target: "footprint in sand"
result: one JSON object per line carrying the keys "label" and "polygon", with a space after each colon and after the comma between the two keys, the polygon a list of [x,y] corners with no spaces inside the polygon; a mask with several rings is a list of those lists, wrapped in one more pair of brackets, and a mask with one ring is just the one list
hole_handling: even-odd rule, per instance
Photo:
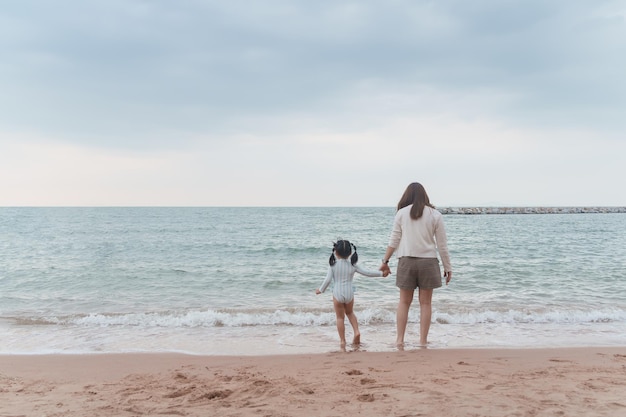
{"label": "footprint in sand", "polygon": [[174,379],[179,380],[186,380],[189,378],[184,374],[179,372],[175,374]]}
{"label": "footprint in sand", "polygon": [[351,376],[357,375],[361,375],[364,374],[360,371],[355,369],[353,370],[351,370],[344,373]]}
{"label": "footprint in sand", "polygon": [[204,394],[198,398],[198,400],[205,399],[211,400],[216,399],[222,399],[227,397],[231,395],[233,391],[229,390],[218,390],[216,391],[211,391]]}
{"label": "footprint in sand", "polygon": [[191,386],[180,390],[175,391],[171,393],[164,395],[164,398],[177,398],[188,395],[194,391],[196,387],[195,386]]}
{"label": "footprint in sand", "polygon": [[358,401],[365,402],[372,402],[375,400],[373,394],[362,394],[357,397]]}
{"label": "footprint in sand", "polygon": [[257,380],[253,382],[253,385],[258,387],[259,386],[271,385],[270,384],[270,382],[265,380]]}

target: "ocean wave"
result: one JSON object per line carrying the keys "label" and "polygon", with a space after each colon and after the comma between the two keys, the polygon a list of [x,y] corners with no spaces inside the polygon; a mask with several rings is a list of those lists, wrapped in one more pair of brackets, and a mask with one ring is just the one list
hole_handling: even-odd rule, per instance
{"label": "ocean wave", "polygon": [[577,310],[543,311],[521,310],[495,311],[478,311],[459,313],[434,313],[433,316],[434,321],[441,324],[481,324],[485,323],[522,324],[546,324],[550,323],[557,324],[607,323],[612,322],[626,322],[626,310],[614,309],[608,309],[604,310]]}
{"label": "ocean wave", "polygon": [[[130,313],[111,314],[97,313],[81,315],[36,317],[16,317],[8,318],[17,326],[37,325],[49,325],[91,327],[124,326],[182,328],[213,327],[280,326],[295,326],[302,327],[335,325],[335,315],[333,311],[312,309],[308,310],[286,309],[270,311],[251,311],[215,310],[160,312]],[[588,311],[580,310],[546,311],[511,310],[507,311],[477,311],[453,313],[449,312],[433,312],[433,322],[444,325],[501,324],[563,324],[626,323],[626,310],[614,309]],[[395,323],[395,309],[363,309],[356,312],[359,322],[368,325],[391,325]],[[409,322],[419,322],[419,309],[412,309],[409,318]]]}

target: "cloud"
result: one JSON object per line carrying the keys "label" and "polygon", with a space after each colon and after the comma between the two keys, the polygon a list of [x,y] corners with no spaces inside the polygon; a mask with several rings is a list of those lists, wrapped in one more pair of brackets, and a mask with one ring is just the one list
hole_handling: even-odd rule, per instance
{"label": "cloud", "polygon": [[147,1],[133,0],[48,2],[25,0],[4,5],[0,17],[0,133],[2,185],[9,188],[3,204],[44,204],[111,205],[387,205],[412,181],[421,181],[428,187],[436,204],[495,202],[546,204],[560,199],[564,204],[623,204],[626,196],[610,183],[624,174],[618,155],[623,155],[626,103],[625,7],[618,1],[386,1]]}
{"label": "cloud", "polygon": [[[345,106],[359,86],[374,80],[378,85],[415,92],[418,85],[428,88],[432,96],[485,95],[506,96],[508,101],[495,107],[455,108],[458,117],[473,117],[477,112],[513,124],[536,126],[569,124],[597,129],[624,129],[625,83],[621,74],[626,62],[623,50],[626,40],[623,10],[614,2],[545,2],[411,2],[407,1],[381,2],[157,2],[125,1],[56,3],[27,1],[13,4],[4,10],[2,53],[7,57],[0,72],[2,126],[4,130],[50,131],[65,139],[103,146],[141,149],[147,146],[162,148],[179,146],[197,133],[213,136],[251,133],[263,125],[263,120],[309,113],[321,125],[339,111],[351,113]],[[408,114],[415,109],[407,106],[398,110]],[[278,124],[273,129],[284,132]]]}

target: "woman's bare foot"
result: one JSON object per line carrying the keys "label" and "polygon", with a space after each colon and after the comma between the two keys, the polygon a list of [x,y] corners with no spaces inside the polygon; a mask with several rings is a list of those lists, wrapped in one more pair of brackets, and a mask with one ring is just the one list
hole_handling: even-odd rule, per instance
{"label": "woman's bare foot", "polygon": [[353,341],[353,345],[356,346],[360,345],[361,341],[360,340],[360,333],[358,333],[354,335]]}

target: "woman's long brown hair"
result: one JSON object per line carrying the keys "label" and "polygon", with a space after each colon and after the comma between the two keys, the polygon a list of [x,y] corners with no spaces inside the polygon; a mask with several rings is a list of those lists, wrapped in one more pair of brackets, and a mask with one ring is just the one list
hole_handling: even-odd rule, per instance
{"label": "woman's long brown hair", "polygon": [[407,187],[398,204],[397,211],[412,204],[413,205],[410,212],[411,219],[418,220],[423,214],[424,207],[427,206],[432,208],[436,208],[431,203],[424,187],[419,183],[415,182],[410,184]]}

